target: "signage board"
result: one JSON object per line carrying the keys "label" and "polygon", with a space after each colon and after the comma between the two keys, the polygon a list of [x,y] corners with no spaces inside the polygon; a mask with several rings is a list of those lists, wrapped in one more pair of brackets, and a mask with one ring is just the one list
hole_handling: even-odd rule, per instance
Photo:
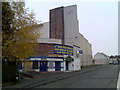
{"label": "signage board", "polygon": [[83,55],[83,50],[79,50],[79,55]]}
{"label": "signage board", "polygon": [[30,60],[41,60],[41,58],[30,58]]}
{"label": "signage board", "polygon": [[73,47],[72,46],[62,45],[54,45],[54,53],[56,54],[69,55],[73,55]]}
{"label": "signage board", "polygon": [[63,61],[64,58],[62,57],[29,57],[28,60],[33,61]]}

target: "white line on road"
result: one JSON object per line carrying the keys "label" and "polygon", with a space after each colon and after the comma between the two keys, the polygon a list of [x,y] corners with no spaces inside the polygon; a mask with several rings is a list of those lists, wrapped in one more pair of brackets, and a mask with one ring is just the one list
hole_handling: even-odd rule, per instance
{"label": "white line on road", "polygon": [[117,90],[120,90],[120,70],[119,73],[117,84]]}

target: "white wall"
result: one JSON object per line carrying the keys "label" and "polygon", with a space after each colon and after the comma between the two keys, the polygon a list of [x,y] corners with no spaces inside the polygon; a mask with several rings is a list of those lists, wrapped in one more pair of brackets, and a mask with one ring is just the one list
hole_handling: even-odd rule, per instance
{"label": "white wall", "polygon": [[74,71],[74,62],[69,62],[68,65],[68,70],[70,71]]}
{"label": "white wall", "polygon": [[101,53],[98,52],[98,53],[94,55],[95,64],[108,64],[108,57],[107,57]]}
{"label": "white wall", "polygon": [[49,22],[42,23],[43,26],[38,26],[37,28],[40,33],[40,38],[49,38]]}
{"label": "white wall", "polygon": [[92,59],[93,61],[92,54],[92,44],[90,43],[88,43],[88,63],[89,65],[93,64],[93,62]]}
{"label": "white wall", "polygon": [[[64,33],[65,45],[68,45],[73,46],[73,45],[80,46],[79,33],[79,29],[77,17],[77,6],[75,5],[70,6],[64,7]],[[76,48],[74,47],[73,58],[74,56],[74,65],[76,69],[76,66],[77,62],[76,64],[77,61],[80,62],[80,57],[77,57],[76,52],[77,50],[78,52],[79,48]],[[70,65],[70,68],[72,68],[71,65],[72,67],[72,62]],[[79,67],[78,69],[80,69]]]}
{"label": "white wall", "polygon": [[70,6],[64,7],[64,28],[65,32],[64,30],[64,35],[65,39],[64,37],[65,41],[65,44],[70,45],[74,44],[78,45],[79,43],[78,38],[74,38],[79,36],[79,30],[77,16],[77,9],[76,5],[72,5],[74,6]]}
{"label": "white wall", "polygon": [[46,23],[42,23],[42,26],[39,26],[39,25],[36,27],[40,33],[40,35],[38,41],[40,43],[52,43],[61,44],[62,43],[61,39],[50,39],[49,36],[49,22],[44,22]]}
{"label": "white wall", "polygon": [[64,60],[63,64],[64,68],[63,66],[63,71],[66,71],[66,62]]}
{"label": "white wall", "polygon": [[81,68],[81,64],[79,60],[80,59],[75,58],[77,59],[74,61],[74,72],[76,70],[80,70]]}
{"label": "white wall", "polygon": [[111,57],[109,60],[109,63],[113,63],[113,59]]}
{"label": "white wall", "polygon": [[39,41],[39,43],[50,43],[61,44],[62,42],[62,40],[60,39],[56,39],[44,38],[40,38]]}
{"label": "white wall", "polygon": [[94,64],[92,62],[92,46],[84,36],[80,33],[79,32],[80,38],[79,37],[80,41],[80,50],[83,50],[83,55],[80,55],[81,60],[81,64],[82,66]]}

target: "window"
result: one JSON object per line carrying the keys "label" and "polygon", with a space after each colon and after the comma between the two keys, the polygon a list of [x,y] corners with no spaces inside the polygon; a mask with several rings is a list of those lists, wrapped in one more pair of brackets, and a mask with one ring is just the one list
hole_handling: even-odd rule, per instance
{"label": "window", "polygon": [[49,61],[49,69],[53,69],[53,61]]}
{"label": "window", "polygon": [[20,61],[17,62],[18,69],[22,69],[22,62]]}
{"label": "window", "polygon": [[33,69],[38,69],[38,61],[33,61]]}

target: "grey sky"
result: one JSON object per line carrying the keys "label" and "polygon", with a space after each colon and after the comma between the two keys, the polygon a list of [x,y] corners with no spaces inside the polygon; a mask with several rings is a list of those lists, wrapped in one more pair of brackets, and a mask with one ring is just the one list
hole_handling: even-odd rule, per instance
{"label": "grey sky", "polygon": [[57,7],[64,6],[75,5],[76,3],[77,7],[79,24],[79,32],[83,34],[88,40],[92,45],[93,55],[98,52],[102,52],[109,55],[114,55],[118,54],[118,3],[116,2],[103,2],[105,1],[97,2],[78,2],[80,1],[72,2],[38,2],[40,1],[35,2],[31,2],[27,1],[26,4],[27,7],[31,9],[29,10],[33,10],[36,15],[36,19],[42,21],[42,22],[46,22],[49,21],[49,10]]}

